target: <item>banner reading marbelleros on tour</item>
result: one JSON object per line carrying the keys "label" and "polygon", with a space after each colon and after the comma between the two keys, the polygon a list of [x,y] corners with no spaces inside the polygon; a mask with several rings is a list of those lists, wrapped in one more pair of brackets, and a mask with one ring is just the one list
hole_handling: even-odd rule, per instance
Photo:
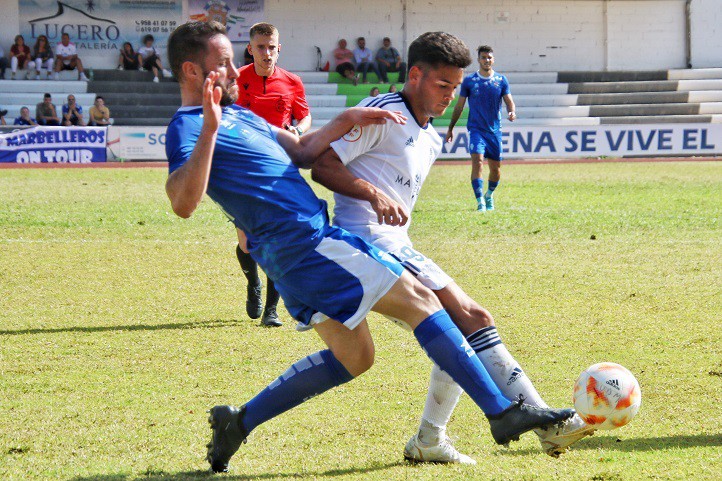
{"label": "banner reading marbelleros on tour", "polygon": [[9,163],[81,163],[106,162],[107,127],[33,127],[4,134],[0,134],[0,162]]}
{"label": "banner reading marbelleros on tour", "polygon": [[155,37],[155,46],[164,53],[170,33],[182,22],[182,0],[18,0],[20,31],[28,45],[33,46],[40,35],[45,35],[53,47],[61,41],[61,35],[66,32],[78,50],[78,54],[86,67],[114,68],[117,64],[118,56],[124,42],[129,41],[137,52],[140,45],[142,37],[149,33]]}

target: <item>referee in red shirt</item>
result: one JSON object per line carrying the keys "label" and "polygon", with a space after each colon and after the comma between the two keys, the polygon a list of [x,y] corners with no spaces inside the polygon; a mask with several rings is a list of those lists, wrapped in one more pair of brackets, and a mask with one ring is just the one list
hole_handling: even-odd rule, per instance
{"label": "referee in red shirt", "polygon": [[[253,57],[253,63],[240,68],[237,81],[239,93],[237,104],[250,110],[275,126],[286,129],[300,136],[311,127],[312,118],[306,100],[304,87],[300,77],[284,70],[276,65],[281,48],[278,31],[273,25],[266,23],[257,23],[251,27],[248,50]],[[277,314],[279,295],[272,280],[268,278],[266,301],[262,311],[261,300],[262,285],[258,272],[258,266],[247,251],[245,234],[237,228],[239,242],[236,251],[239,262],[248,281],[246,306],[247,314],[253,319],[258,319],[263,313],[262,324],[268,326],[282,326]]]}

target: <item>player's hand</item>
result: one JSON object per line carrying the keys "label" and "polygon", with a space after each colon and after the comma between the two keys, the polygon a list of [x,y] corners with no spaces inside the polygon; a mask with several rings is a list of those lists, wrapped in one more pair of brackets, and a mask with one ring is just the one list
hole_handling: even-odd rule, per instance
{"label": "player's hand", "polygon": [[445,143],[447,143],[452,142],[454,137],[453,130],[454,129],[448,129],[445,138]]}
{"label": "player's hand", "polygon": [[220,101],[222,94],[221,87],[214,85],[220,75],[216,72],[210,72],[203,85],[203,104],[204,126],[215,131],[218,129],[222,115],[222,110],[220,105]]}
{"label": "player's hand", "polygon": [[378,223],[394,226],[402,226],[406,224],[408,220],[408,215],[400,204],[394,201],[381,192],[378,192],[376,198],[371,203],[372,208],[376,212]]}
{"label": "player's hand", "polygon": [[347,110],[346,112],[353,124],[362,126],[374,124],[385,124],[388,120],[402,125],[406,123],[407,119],[400,111],[391,111],[379,108],[361,107],[355,107]]}
{"label": "player's hand", "polygon": [[516,115],[514,111],[508,113],[508,120],[512,122],[516,120]]}

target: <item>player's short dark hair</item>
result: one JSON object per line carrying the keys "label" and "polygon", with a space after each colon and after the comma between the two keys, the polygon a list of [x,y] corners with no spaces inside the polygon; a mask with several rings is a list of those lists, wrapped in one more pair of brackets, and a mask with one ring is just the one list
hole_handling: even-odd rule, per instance
{"label": "player's short dark hair", "polygon": [[493,53],[493,49],[491,46],[487,45],[482,45],[478,47],[477,52],[477,56],[479,56],[483,53]]}
{"label": "player's short dark hair", "polygon": [[252,26],[249,32],[249,38],[253,38],[256,35],[266,36],[270,36],[276,33],[278,33],[278,29],[273,25],[269,23],[264,22],[260,22],[253,25]]}
{"label": "player's short dark hair", "polygon": [[462,69],[470,65],[472,61],[469,50],[463,41],[451,34],[444,32],[428,32],[423,34],[414,40],[409,47],[408,58],[408,69],[414,66],[425,67],[454,66]]}
{"label": "player's short dark hair", "polygon": [[222,24],[216,21],[204,22],[197,21],[186,23],[175,29],[169,38],[167,48],[170,67],[175,78],[182,81],[182,71],[181,66],[185,61],[198,62],[208,53],[208,40],[217,35],[226,35],[226,28]]}
{"label": "player's short dark hair", "polygon": [[154,41],[154,37],[150,34],[148,34],[143,37],[142,42],[144,44],[148,42],[149,41]]}

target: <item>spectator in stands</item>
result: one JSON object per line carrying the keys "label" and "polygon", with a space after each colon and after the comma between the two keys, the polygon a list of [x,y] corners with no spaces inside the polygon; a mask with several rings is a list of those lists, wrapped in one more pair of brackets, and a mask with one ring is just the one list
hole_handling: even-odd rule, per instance
{"label": "spectator in stands", "polygon": [[81,59],[77,56],[77,50],[74,44],[70,42],[69,34],[63,33],[61,37],[61,42],[56,45],[55,56],[54,79],[59,81],[59,72],[62,70],[69,70],[71,71],[77,69],[79,73],[79,80],[88,82],[88,78],[85,76],[84,69]]}
{"label": "spectator in stands", "polygon": [[397,88],[395,84],[391,84],[388,91],[389,93],[393,93],[397,92]]}
{"label": "spectator in stands", "polygon": [[369,94],[370,97],[377,97],[380,93],[380,91],[378,87],[372,87]]}
{"label": "spectator in stands", "polygon": [[5,109],[0,109],[0,125],[7,125],[6,121],[5,120],[5,116],[7,115],[8,111]]}
{"label": "spectator in stands", "polygon": [[8,60],[5,56],[4,50],[0,45],[0,80],[4,79],[6,70],[8,68],[9,64]]}
{"label": "spectator in stands", "polygon": [[140,66],[139,59],[130,42],[125,42],[119,56],[118,70],[139,70]]}
{"label": "spectator in stands", "polygon": [[20,110],[20,116],[14,119],[14,125],[38,126],[38,124],[34,118],[30,117],[30,113],[29,108],[24,106]]}
{"label": "spectator in stands", "polygon": [[171,72],[163,68],[157,49],[153,45],[154,41],[154,37],[148,33],[143,39],[143,44],[138,51],[138,60],[144,70],[152,70],[154,75],[153,82],[159,82],[159,77],[158,75],[159,69],[164,77],[168,77],[172,76]]}
{"label": "spectator in stands", "polygon": [[248,65],[253,63],[254,61],[253,57],[248,48],[246,46],[243,51],[244,64],[242,65]]}
{"label": "spectator in stands", "polygon": [[403,62],[398,50],[391,46],[391,41],[389,37],[384,37],[382,46],[378,51],[376,55],[376,60],[380,74],[380,79],[382,83],[387,83],[388,79],[387,72],[399,72],[398,82],[402,84],[405,82],[407,64]]}
{"label": "spectator in stands", "polygon": [[44,66],[47,73],[47,77],[49,80],[53,69],[53,65],[54,57],[53,52],[45,35],[39,35],[33,48],[33,57],[35,60],[36,76],[36,80],[41,80],[41,72]]}
{"label": "spectator in stands", "polygon": [[60,125],[60,120],[57,114],[56,106],[52,102],[52,98],[50,93],[45,93],[44,95],[43,102],[38,103],[36,107],[36,117],[39,124],[47,126],[56,126]]}
{"label": "spectator in stands", "polygon": [[25,78],[29,77],[30,70],[34,68],[35,64],[31,59],[31,52],[29,47],[24,43],[24,39],[22,35],[18,35],[15,37],[15,41],[10,50],[10,57],[12,74],[12,78],[14,81],[18,69],[24,69],[27,67],[28,72]]}
{"label": "spectator in stands", "polygon": [[338,47],[332,52],[336,63],[336,72],[348,79],[352,81],[353,85],[357,85],[358,81],[356,74],[354,60],[354,55],[352,51],[347,48],[347,41],[341,38],[338,42]]}
{"label": "spectator in stands", "polygon": [[67,104],[63,105],[62,109],[63,121],[63,126],[85,126],[85,123],[83,119],[82,107],[76,103],[75,95],[70,94],[67,98]]}
{"label": "spectator in stands", "polygon": [[357,40],[357,47],[353,52],[357,71],[361,72],[362,76],[362,82],[367,83],[367,73],[370,68],[376,75],[380,79],[382,79],[377,65],[374,59],[372,51],[366,47],[366,42],[364,37],[359,37]]}
{"label": "spectator in stands", "polygon": [[110,117],[110,113],[109,109],[105,106],[104,102],[104,98],[101,96],[96,96],[94,104],[89,110],[89,121],[88,125],[95,126],[106,126],[111,124]]}

